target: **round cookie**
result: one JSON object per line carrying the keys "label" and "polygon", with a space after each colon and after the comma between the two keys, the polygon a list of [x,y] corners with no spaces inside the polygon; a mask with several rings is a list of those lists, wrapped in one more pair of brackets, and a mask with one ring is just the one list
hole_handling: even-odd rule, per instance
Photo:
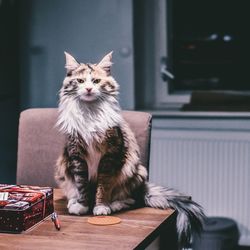
{"label": "round cookie", "polygon": [[121,222],[121,219],[117,217],[113,216],[96,216],[88,218],[88,223],[96,225],[110,225],[117,224]]}

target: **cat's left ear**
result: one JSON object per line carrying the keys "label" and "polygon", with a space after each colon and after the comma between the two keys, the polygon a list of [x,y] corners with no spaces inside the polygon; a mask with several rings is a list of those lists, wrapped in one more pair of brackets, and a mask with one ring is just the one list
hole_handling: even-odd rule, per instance
{"label": "cat's left ear", "polygon": [[113,63],[112,62],[112,57],[113,51],[111,51],[111,52],[104,56],[102,60],[98,63],[98,67],[99,66],[106,71],[106,72],[109,76],[111,73],[111,67]]}
{"label": "cat's left ear", "polygon": [[73,56],[66,52],[64,52],[66,61],[65,67],[67,71],[67,74],[71,73],[74,70],[80,65]]}

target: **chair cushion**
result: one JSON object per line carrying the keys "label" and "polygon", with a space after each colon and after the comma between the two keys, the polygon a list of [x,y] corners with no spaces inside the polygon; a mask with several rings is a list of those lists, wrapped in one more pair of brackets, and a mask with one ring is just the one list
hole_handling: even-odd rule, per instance
{"label": "chair cushion", "polygon": [[[54,169],[56,161],[63,149],[65,139],[55,126],[58,115],[57,108],[42,108],[40,109],[29,109],[22,112],[20,116],[19,125],[18,150],[17,171],[17,184],[48,186],[56,187],[56,184],[54,180]],[[121,111],[124,118],[129,124],[135,135],[139,145],[141,153],[141,161],[144,166],[148,167],[151,124],[151,115],[145,112],[129,111]]]}

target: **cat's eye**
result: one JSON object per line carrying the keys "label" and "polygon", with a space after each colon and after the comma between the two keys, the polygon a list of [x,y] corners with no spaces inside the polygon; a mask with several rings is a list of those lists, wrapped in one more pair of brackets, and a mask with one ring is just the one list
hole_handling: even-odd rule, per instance
{"label": "cat's eye", "polygon": [[80,83],[84,83],[84,79],[77,78],[79,79],[76,80]]}
{"label": "cat's eye", "polygon": [[97,84],[100,83],[101,79],[93,79],[93,83]]}

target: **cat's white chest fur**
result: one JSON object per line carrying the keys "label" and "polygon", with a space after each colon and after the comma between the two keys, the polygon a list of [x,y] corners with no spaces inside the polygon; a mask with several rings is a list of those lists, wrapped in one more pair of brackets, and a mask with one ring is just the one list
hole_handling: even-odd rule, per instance
{"label": "cat's white chest fur", "polygon": [[93,146],[93,144],[90,144],[87,149],[88,153],[88,157],[86,157],[86,161],[88,166],[88,178],[91,179],[95,179],[97,176],[98,168],[101,157],[101,152],[97,151]]}
{"label": "cat's white chest fur", "polygon": [[90,106],[82,104],[81,106],[77,101],[67,98],[66,98],[61,101],[59,108],[59,118],[57,124],[64,133],[72,135],[76,135],[79,134],[84,139],[85,143],[89,146],[95,141],[100,142],[108,129],[112,127],[116,126],[120,124],[122,120],[120,113],[120,108],[118,102],[114,99],[111,101],[103,101],[97,105],[94,103]]}

